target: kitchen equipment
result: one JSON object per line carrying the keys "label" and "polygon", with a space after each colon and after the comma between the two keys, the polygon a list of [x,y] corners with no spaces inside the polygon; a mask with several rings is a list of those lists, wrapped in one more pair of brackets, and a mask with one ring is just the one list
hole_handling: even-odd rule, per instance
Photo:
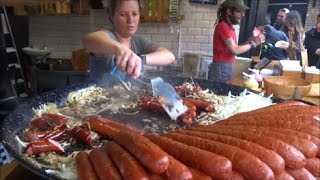
{"label": "kitchen equipment", "polygon": [[[165,83],[162,78],[158,77],[151,79],[152,91],[154,96],[158,97],[159,101],[170,117],[171,119],[175,120],[181,115],[187,111],[187,107],[184,105],[182,100],[176,92],[174,88],[168,83]],[[111,73],[113,75],[119,80],[124,87],[126,89],[132,94],[136,97],[138,97],[131,90],[131,85],[128,83],[132,83],[137,86],[138,86],[139,89],[146,89],[148,86],[148,84],[141,80],[132,78],[125,73],[120,70],[115,66],[112,70]]]}
{"label": "kitchen equipment", "polygon": [[294,92],[299,93],[298,95],[302,98],[308,94],[311,88],[311,83],[302,79],[293,77],[283,76],[272,76],[268,77],[264,77],[264,87],[266,91],[267,94],[273,94],[278,97],[284,98],[286,99],[291,98],[294,96]]}
{"label": "kitchen equipment", "polygon": [[176,93],[175,89],[168,83],[165,83],[162,78],[158,77],[157,78],[151,79],[152,88],[154,96],[158,97],[159,101],[170,117],[171,119],[176,120],[177,120],[177,118],[188,110],[188,108],[184,105],[182,100],[180,96]]}

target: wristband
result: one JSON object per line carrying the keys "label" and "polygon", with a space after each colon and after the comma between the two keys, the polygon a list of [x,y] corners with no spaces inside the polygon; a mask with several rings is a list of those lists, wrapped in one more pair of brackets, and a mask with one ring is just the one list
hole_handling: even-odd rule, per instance
{"label": "wristband", "polygon": [[142,64],[146,65],[146,55],[140,55],[141,60]]}

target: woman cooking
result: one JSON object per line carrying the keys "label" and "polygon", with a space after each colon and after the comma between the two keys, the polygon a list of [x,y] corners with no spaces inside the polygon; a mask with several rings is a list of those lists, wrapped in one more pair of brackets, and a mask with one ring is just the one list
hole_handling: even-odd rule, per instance
{"label": "woman cooking", "polygon": [[148,65],[160,66],[167,65],[173,62],[175,59],[174,55],[168,50],[157,45],[151,41],[143,37],[135,35],[139,24],[140,16],[140,0],[110,0],[110,20],[113,26],[113,30],[103,30],[87,34],[87,35],[83,37],[83,44],[92,55],[90,61],[90,79],[95,80],[101,77],[112,70],[113,66],[116,66],[123,71],[134,78],[138,78],[140,76],[143,64]]}

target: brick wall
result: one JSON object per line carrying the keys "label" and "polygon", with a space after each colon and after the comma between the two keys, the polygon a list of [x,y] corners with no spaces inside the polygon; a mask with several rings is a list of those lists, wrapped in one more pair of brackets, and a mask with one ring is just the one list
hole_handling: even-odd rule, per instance
{"label": "brick wall", "polygon": [[[165,23],[141,23],[137,33],[138,34],[148,37],[162,46],[167,48],[175,54],[176,58],[180,58],[184,52],[195,52],[207,55],[212,55],[212,40],[213,28],[216,18],[217,5],[190,4],[189,1],[185,0],[180,2],[180,14],[184,14],[184,18],[180,24],[175,22]],[[90,16],[41,16],[31,17],[29,29],[30,35],[30,44],[36,46],[47,46],[48,48],[53,50],[51,57],[60,58],[71,58],[71,51],[82,48],[80,39],[86,33],[100,29],[111,28],[107,18],[106,10],[92,10]],[[320,12],[320,4],[317,0],[316,7],[312,8],[312,2],[309,6],[306,22],[306,30],[310,29],[311,26],[315,24],[316,15]],[[218,5],[221,1],[223,0],[219,0]]]}
{"label": "brick wall", "polygon": [[317,15],[320,13],[320,1],[317,0],[316,2],[316,6],[314,8],[313,5],[313,0],[309,1],[308,9],[306,19],[305,26],[305,30],[307,31],[311,29],[311,28],[315,26],[316,22]]}

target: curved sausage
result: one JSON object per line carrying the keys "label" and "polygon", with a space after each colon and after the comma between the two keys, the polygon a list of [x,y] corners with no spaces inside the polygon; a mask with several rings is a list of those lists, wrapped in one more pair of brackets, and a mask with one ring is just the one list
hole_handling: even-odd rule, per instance
{"label": "curved sausage", "polygon": [[109,180],[121,180],[121,177],[118,171],[107,154],[101,150],[95,149],[94,149],[90,151],[89,156],[90,159],[92,163],[96,173],[100,180],[104,180],[102,179]]}
{"label": "curved sausage", "polygon": [[139,134],[132,131],[120,131],[114,136],[113,140],[122,146],[127,150],[145,167],[152,173],[160,174],[166,170],[169,164],[169,161],[167,153],[163,151],[160,147],[145,137]]}
{"label": "curved sausage", "polygon": [[204,150],[184,144],[162,136],[158,136],[151,134],[145,134],[146,137],[158,145],[169,154],[181,162],[190,167],[195,168],[208,175],[215,178],[220,179],[227,179],[231,175],[232,169],[232,163],[228,159],[224,157]]}
{"label": "curved sausage", "polygon": [[62,139],[64,134],[65,134],[68,129],[66,124],[61,124],[53,130],[45,134],[42,138],[43,139],[52,139],[58,141]]}
{"label": "curved sausage", "polygon": [[271,150],[273,150],[279,154],[285,161],[285,165],[293,169],[300,169],[305,166],[306,160],[306,159],[302,153],[295,148],[288,144],[274,138],[266,136],[260,135],[262,136],[259,136],[253,133],[249,133],[225,128],[211,126],[207,128],[198,127],[190,128],[190,130],[193,130],[203,132],[210,132],[225,135],[236,137],[256,143],[262,146]]}
{"label": "curved sausage", "polygon": [[196,180],[211,180],[213,179],[209,176],[203,173],[196,169],[189,167],[188,168],[189,170],[192,174],[193,179]]}
{"label": "curved sausage", "polygon": [[238,130],[246,132],[250,132],[259,135],[265,135],[282,141],[296,148],[303,153],[306,158],[315,158],[318,151],[318,147],[312,142],[308,140],[292,135],[288,135],[270,130],[268,128],[262,127],[251,126],[237,125],[231,125],[225,126],[217,125],[217,127],[221,127],[231,129]]}
{"label": "curved sausage", "polygon": [[298,170],[286,169],[286,170],[294,179],[301,180],[299,179],[304,180],[316,180],[316,179],[307,169],[303,168],[302,168]]}
{"label": "curved sausage", "polygon": [[182,143],[202,149],[208,151],[212,152],[225,157],[229,159],[232,163],[233,168],[238,172],[242,174],[245,178],[250,179],[254,179],[267,180],[274,179],[274,175],[271,169],[263,162],[248,152],[236,147],[230,145],[215,141],[209,140],[203,138],[192,136],[175,133],[171,133],[163,135],[164,136]]}
{"label": "curved sausage", "polygon": [[309,158],[311,159],[307,159],[305,167],[310,173],[316,177],[320,177],[320,159],[318,158]]}
{"label": "curved sausage", "polygon": [[36,129],[40,131],[45,131],[52,130],[53,128],[53,126],[47,121],[42,117],[38,117],[32,120],[31,121],[29,125],[29,128],[32,129]]}
{"label": "curved sausage", "polygon": [[185,103],[189,103],[195,105],[197,108],[207,112],[212,112],[214,111],[214,107],[212,103],[210,102],[205,101],[191,98],[183,98],[183,100]]}
{"label": "curved sausage", "polygon": [[64,152],[64,148],[56,141],[49,139],[45,139],[43,140],[35,141],[27,145],[25,150],[27,154],[31,154],[30,155],[34,154],[38,154],[46,152],[55,152],[59,153]]}
{"label": "curved sausage", "polygon": [[130,180],[138,180],[136,179],[143,180],[147,180],[148,176],[144,169],[140,164],[132,155],[119,145],[117,143],[113,142],[109,142],[106,146],[106,150],[109,156],[113,162],[117,167],[123,179]]}
{"label": "curved sausage", "polygon": [[285,163],[283,158],[273,151],[267,149],[255,143],[238,138],[233,137],[229,136],[221,135],[213,133],[184,130],[175,131],[176,133],[199,137],[215,141],[217,141],[231,145],[247,151],[255,156],[261,160],[269,166],[273,172],[275,176],[280,174],[280,173],[284,171],[285,167]]}
{"label": "curved sausage", "polygon": [[192,180],[193,178],[192,174],[191,173],[187,167],[183,164],[174,158],[172,156],[168,155],[169,159],[169,163],[168,168],[161,174],[167,179],[171,179],[188,180]]}
{"label": "curved sausage", "polygon": [[98,178],[93,167],[89,158],[89,156],[86,152],[82,151],[80,151],[76,156],[76,163],[78,179],[81,180],[98,180]]}
{"label": "curved sausage", "polygon": [[287,171],[283,171],[282,173],[277,176],[276,175],[276,180],[295,180]]}

